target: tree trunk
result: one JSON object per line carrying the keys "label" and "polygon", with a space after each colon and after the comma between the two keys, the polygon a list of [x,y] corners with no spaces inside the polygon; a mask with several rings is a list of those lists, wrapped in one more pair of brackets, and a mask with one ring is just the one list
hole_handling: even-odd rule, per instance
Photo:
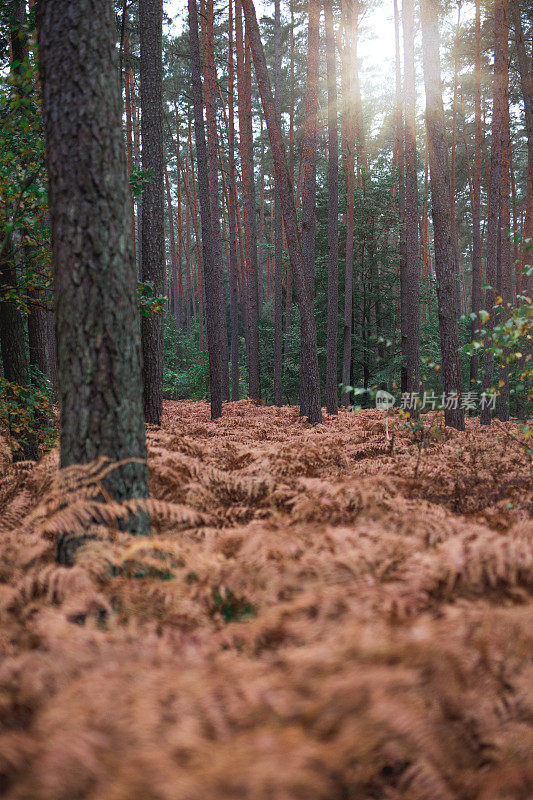
{"label": "tree trunk", "polygon": [[238,279],[236,218],[237,214],[237,198],[234,154],[235,150],[234,121],[234,75],[233,52],[233,0],[229,0],[229,19],[228,23],[229,31],[228,56],[228,181],[229,185],[228,198],[229,250],[230,257],[228,266],[229,272],[230,304],[231,354],[231,394],[232,400],[238,400],[240,395],[239,382],[239,343],[238,320]]}
{"label": "tree trunk", "polygon": [[[274,235],[274,288],[273,311],[274,336],[273,351],[273,399],[276,406],[282,406],[282,375],[283,353],[283,320],[282,297],[282,243],[283,237],[281,204],[277,187],[275,182]],[[280,0],[275,0],[274,23],[274,64],[275,86],[275,107],[277,121],[281,132],[281,37]]]}
{"label": "tree trunk", "polygon": [[[497,280],[498,243],[500,219],[500,200],[502,165],[502,135],[504,120],[504,105],[506,96],[504,78],[507,69],[506,56],[508,34],[507,15],[507,0],[495,0],[494,7],[494,67],[493,90],[492,135],[488,204],[486,262],[486,280],[490,287],[486,292],[484,305],[490,316],[484,325],[489,334],[494,326],[494,315],[495,289]],[[494,358],[492,353],[485,351],[483,359],[484,373],[482,383],[482,390],[486,394],[493,388]],[[490,425],[491,419],[490,405],[486,402],[480,413],[480,424]]]}
{"label": "tree trunk", "polygon": [[438,8],[436,0],[422,0],[421,9],[424,76],[426,95],[426,121],[429,153],[435,259],[442,365],[443,390],[448,399],[453,392],[457,395],[457,408],[445,406],[445,424],[464,431],[464,414],[460,406],[461,382],[458,346],[455,259],[455,245],[449,189],[450,183],[440,68],[440,40],[438,26]]}
{"label": "tree trunk", "polygon": [[[480,0],[476,0],[475,39],[475,104],[474,159],[472,203],[472,277],[471,306],[472,312],[477,317],[472,321],[471,332],[472,339],[475,339],[478,326],[478,314],[481,308],[481,251],[480,218],[481,164],[482,137],[481,122],[481,31]],[[470,365],[470,383],[473,388],[478,376],[479,360],[478,355],[474,354],[471,358]]]}
{"label": "tree trunk", "polygon": [[337,325],[338,303],[338,141],[337,118],[337,96],[335,54],[335,39],[333,17],[332,0],[324,0],[328,99],[328,297],[326,375],[326,404],[328,414],[338,414],[337,367]]}
{"label": "tree trunk", "polygon": [[188,0],[190,45],[196,148],[198,171],[198,188],[202,234],[203,267],[206,305],[206,321],[210,376],[211,419],[221,417],[222,394],[221,385],[221,373],[222,351],[220,335],[220,326],[217,321],[220,311],[219,305],[220,299],[219,284],[217,279],[212,237],[213,230],[211,216],[208,163],[205,135],[201,74],[201,68],[196,0]]}
{"label": "tree trunk", "polygon": [[398,173],[398,216],[399,238],[399,263],[398,267],[400,282],[400,338],[402,361],[400,382],[402,392],[407,392],[406,350],[409,323],[407,303],[408,289],[406,258],[405,192],[405,139],[404,116],[400,51],[400,24],[397,0],[394,0],[395,48],[396,107],[395,143],[397,155]]}
{"label": "tree trunk", "polygon": [[[39,53],[43,98],[43,115],[46,137],[56,310],[59,397],[61,412],[60,440],[61,466],[87,463],[104,456],[115,462],[127,462],[111,471],[104,481],[105,492],[117,501],[148,496],[145,436],[142,407],[141,349],[136,289],[136,273],[129,227],[129,189],[122,132],[119,75],[112,3],[99,0],[43,0],[39,6]],[[149,533],[148,517],[142,512],[129,519],[128,529],[139,534]],[[70,562],[73,550],[81,543],[79,539],[58,548],[58,559]]]}
{"label": "tree trunk", "polygon": [[220,224],[220,213],[218,183],[218,142],[216,112],[216,73],[214,43],[214,19],[213,0],[206,0],[206,8],[203,43],[203,56],[206,116],[206,125],[208,154],[211,219],[213,230],[213,237],[214,277],[217,287],[218,299],[218,312],[216,321],[219,327],[219,336],[221,356],[220,368],[222,400],[229,401],[228,345],[226,321],[226,308],[223,278],[222,246]]}
{"label": "tree trunk", "polygon": [[304,373],[304,382],[309,423],[321,422],[321,412],[316,333],[314,317],[308,292],[293,194],[293,189],[283,143],[282,135],[277,116],[253,2],[253,0],[243,0],[242,6],[245,14],[258,85],[266,120],[273,160],[275,176],[282,208],[285,232],[300,313],[302,350],[301,367]]}
{"label": "tree trunk", "polygon": [[[342,101],[343,105],[341,129],[342,150],[346,187],[346,233],[345,256],[344,307],[342,377],[342,386],[351,386],[353,311],[353,273],[355,182],[355,125],[353,115],[352,82],[351,77],[353,66],[353,9],[351,0],[343,0],[342,7],[344,34],[344,47],[342,57]],[[341,402],[344,407],[348,407],[350,400],[350,392],[345,391],[341,392]]]}
{"label": "tree trunk", "polygon": [[[248,310],[247,319],[247,331],[249,386],[249,396],[255,400],[260,400],[258,316],[257,277],[258,273],[253,160],[253,143],[251,101],[251,69],[247,41],[243,42],[242,16],[240,0],[236,0],[235,8],[238,103],[239,125],[239,134],[241,154],[243,220],[246,269],[247,301]],[[246,29],[246,40],[249,33]]]}
{"label": "tree trunk", "polygon": [[316,157],[317,135],[318,83],[320,0],[309,0],[309,13],[307,54],[307,78],[305,122],[302,161],[302,249],[310,295],[314,297],[314,275],[316,215]]}
{"label": "tree trunk", "polygon": [[[171,256],[172,272],[172,310],[178,330],[180,326],[180,310],[178,300],[178,260],[175,237],[173,212],[169,181],[167,169],[165,165],[165,181],[167,200],[167,209],[169,229],[169,235]],[[178,183],[179,181],[179,170],[178,172]]]}
{"label": "tree trunk", "polygon": [[[505,322],[512,299],[512,265],[509,232],[511,227],[510,216],[510,176],[511,152],[509,106],[508,41],[508,35],[503,43],[505,49],[503,63],[504,67],[503,84],[504,99],[503,104],[502,135],[502,163],[500,201],[500,266],[497,290],[503,301],[504,317],[500,322]],[[509,367],[505,360],[509,354],[504,350],[503,362],[500,371],[498,409],[498,416],[500,421],[509,421]]]}
{"label": "tree trunk", "polygon": [[415,74],[414,55],[415,24],[414,17],[414,0],[403,0],[402,13],[404,52],[405,141],[405,217],[406,239],[406,264],[404,292],[401,296],[401,302],[405,305],[406,337],[403,341],[403,353],[406,371],[405,392],[419,392],[419,355],[420,321],[419,282],[417,183],[416,156]]}
{"label": "tree trunk", "polygon": [[[139,0],[141,121],[142,151],[142,168],[150,177],[143,185],[141,204],[142,227],[141,260],[143,282],[152,284],[155,294],[162,295],[164,290],[164,225],[163,172],[164,164],[162,118],[162,15],[161,0]],[[162,412],[162,315],[158,313],[141,319],[144,388],[143,399],[145,419],[149,424],[159,425]]]}

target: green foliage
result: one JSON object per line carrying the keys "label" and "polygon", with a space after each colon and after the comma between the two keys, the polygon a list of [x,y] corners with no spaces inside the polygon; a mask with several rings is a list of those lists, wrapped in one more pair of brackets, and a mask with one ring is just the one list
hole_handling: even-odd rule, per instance
{"label": "green foliage", "polygon": [[9,426],[11,434],[20,442],[31,436],[36,436],[40,448],[47,450],[54,446],[57,439],[57,430],[52,405],[52,389],[48,380],[36,369],[32,369],[31,384],[27,386],[22,386],[9,382],[4,378],[0,376],[0,420]]}
{"label": "green foliage", "polygon": [[137,293],[139,304],[139,308],[141,316],[148,317],[157,313],[163,313],[167,297],[155,294],[154,288],[152,282],[137,282]]}
{"label": "green foliage", "polygon": [[[508,369],[509,377],[511,412],[526,419],[533,411],[533,363],[532,359],[533,323],[533,309],[532,298],[522,295],[517,297],[516,305],[504,304],[501,297],[497,296],[495,305],[489,310],[481,310],[478,315],[479,327],[476,332],[476,338],[463,347],[463,352],[470,356],[487,352],[494,356],[494,379],[497,383],[495,390],[505,385],[502,379],[498,380],[498,376],[502,369]],[[476,321],[476,315],[472,314],[462,318],[470,323]],[[484,325],[491,317],[494,324],[490,327]]]}
{"label": "green foliage", "polygon": [[245,599],[237,597],[230,589],[226,588],[223,591],[221,587],[215,586],[212,591],[212,597],[213,603],[211,611],[212,615],[220,614],[226,623],[233,621],[239,621],[256,615],[257,611],[256,607]]}

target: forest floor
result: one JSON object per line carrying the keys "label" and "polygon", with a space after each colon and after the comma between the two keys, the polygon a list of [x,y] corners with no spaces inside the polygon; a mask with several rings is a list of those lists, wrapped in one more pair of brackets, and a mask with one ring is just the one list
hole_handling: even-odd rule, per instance
{"label": "forest floor", "polygon": [[[153,537],[137,539],[113,528],[121,508],[94,498],[105,465],[59,473],[55,449],[35,464],[9,465],[5,439],[0,457],[0,792],[7,800],[393,800],[529,800],[533,795],[533,492],[530,456],[517,425],[494,423],[490,430],[469,419],[464,434],[444,427],[439,415],[425,417],[423,437],[391,415],[392,442],[387,441],[382,411],[343,412],[314,428],[299,420],[296,409],[259,407],[245,400],[223,407],[223,419],[212,423],[205,403],[166,402],[162,428],[148,432]],[[78,531],[97,512],[102,520],[69,569],[53,563],[57,534]]]}

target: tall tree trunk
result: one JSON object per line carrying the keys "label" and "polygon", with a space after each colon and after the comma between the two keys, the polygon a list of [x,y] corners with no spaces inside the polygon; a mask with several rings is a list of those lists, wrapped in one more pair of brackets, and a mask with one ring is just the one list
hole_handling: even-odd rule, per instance
{"label": "tall tree trunk", "polygon": [[203,43],[203,56],[206,116],[206,125],[208,154],[211,219],[213,230],[213,238],[214,276],[217,286],[219,310],[216,321],[220,328],[219,335],[221,351],[221,359],[220,368],[222,400],[229,401],[228,345],[226,321],[226,308],[223,278],[222,246],[220,224],[220,213],[218,183],[218,142],[216,112],[216,73],[214,43],[214,17],[213,0],[206,0],[206,8]]}
{"label": "tall tree trunk", "polygon": [[[510,220],[510,176],[511,152],[509,106],[508,41],[508,36],[504,43],[505,51],[503,61],[504,68],[503,81],[503,90],[504,94],[502,128],[502,162],[500,204],[500,269],[497,289],[503,301],[505,321],[508,315],[508,309],[512,300],[512,265],[509,233],[511,225]],[[499,421],[509,421],[509,368],[505,360],[508,354],[504,351],[504,361],[500,370],[498,410]]]}
{"label": "tall tree trunk", "polygon": [[277,116],[254,6],[253,0],[243,0],[243,7],[249,32],[250,42],[258,85],[266,120],[273,160],[275,176],[282,208],[286,239],[300,312],[302,349],[301,368],[304,372],[304,382],[309,423],[321,422],[321,409],[315,322],[307,286],[294,200],[292,183],[287,163],[282,135]]}
{"label": "tall tree trunk", "polygon": [[[346,232],[345,255],[344,306],[342,379],[342,386],[351,386],[352,352],[353,298],[354,242],[355,170],[355,127],[353,115],[352,83],[351,78],[353,66],[353,8],[351,0],[342,0],[342,16],[344,32],[344,46],[342,56],[342,116],[341,131],[342,151],[346,188]],[[349,406],[350,392],[344,390],[341,394],[341,402],[344,407]]]}
{"label": "tall tree trunk", "polygon": [[[485,308],[490,314],[484,326],[490,334],[494,326],[494,314],[495,290],[497,279],[498,246],[501,203],[500,199],[502,167],[502,135],[504,120],[504,105],[506,96],[504,78],[507,69],[506,58],[506,44],[508,37],[507,12],[507,0],[495,0],[494,7],[494,66],[493,89],[492,135],[491,156],[488,197],[487,239],[486,254],[486,280],[490,287],[485,294]],[[492,389],[494,370],[494,358],[492,353],[486,350],[483,357],[483,371],[482,390],[486,394]],[[480,413],[480,424],[491,425],[491,408],[486,402]]]}
{"label": "tall tree trunk", "polygon": [[[129,227],[129,190],[121,122],[121,102],[113,7],[111,2],[99,0],[43,0],[39,5],[39,53],[43,98],[43,115],[46,137],[56,310],[59,395],[61,412],[60,438],[61,466],[87,463],[103,456],[122,464],[111,471],[104,481],[105,492],[117,501],[148,496],[145,436],[142,408],[141,348],[136,288],[136,273]],[[147,515],[140,512],[129,519],[128,528],[139,535],[149,532]],[[73,550],[81,543],[80,539],[60,541],[58,559],[70,563]],[[72,309],[83,309],[83,325]]]}
{"label": "tall tree trunk", "polygon": [[[478,314],[481,308],[481,251],[480,218],[481,166],[482,135],[481,124],[481,29],[480,0],[476,0],[475,37],[475,108],[473,189],[472,198],[472,289],[471,294],[472,312],[477,317],[472,321],[471,332],[472,339],[475,338],[478,325]],[[479,355],[475,354],[471,357],[470,366],[470,382],[473,387],[477,379],[479,366]]]}
{"label": "tall tree trunk", "polygon": [[[281,204],[278,191],[277,183],[275,183],[274,232],[274,288],[273,311],[274,336],[273,351],[273,399],[276,406],[282,406],[282,376],[283,354],[283,320],[282,297],[282,246],[283,236]],[[281,131],[281,32],[280,7],[280,0],[275,0],[274,21],[274,65],[275,87],[275,107],[277,121]]]}
{"label": "tall tree trunk", "polygon": [[[139,0],[140,52],[141,129],[142,143],[142,169],[151,177],[143,185],[141,204],[142,226],[141,261],[143,282],[151,283],[155,294],[162,295],[164,290],[164,224],[163,173],[164,165],[162,115],[162,13],[161,0]],[[162,412],[162,386],[163,374],[162,351],[162,315],[157,313],[141,319],[144,388],[143,397],[145,421],[159,426]]]}
{"label": "tall tree trunk", "polygon": [[403,353],[406,371],[405,390],[410,393],[419,391],[419,360],[420,318],[419,283],[418,232],[416,145],[415,80],[414,45],[415,33],[414,0],[403,0],[402,13],[404,52],[405,141],[405,218],[406,240],[406,264],[404,293],[400,297],[405,307],[406,327],[406,336],[403,342]]}
{"label": "tall tree trunk", "polygon": [[335,38],[333,18],[332,0],[324,0],[328,99],[328,297],[326,375],[326,404],[328,414],[338,414],[337,368],[337,325],[338,303],[338,149],[336,72],[335,57]]}
{"label": "tall tree trunk", "polygon": [[221,417],[222,396],[221,375],[222,350],[220,335],[221,328],[216,319],[220,313],[219,302],[220,295],[213,249],[211,209],[210,200],[208,163],[203,112],[203,104],[201,74],[201,68],[196,0],[188,0],[190,47],[196,149],[198,169],[198,188],[202,234],[202,245],[206,311],[206,321],[210,375],[211,419]]}
{"label": "tall tree trunk", "polygon": [[[129,20],[126,3],[124,4],[124,48],[125,68],[124,72],[125,94],[126,130],[126,142],[127,164],[128,175],[131,175],[133,167],[133,121],[132,110],[133,88],[133,73],[131,65],[131,48],[129,30]],[[135,260],[137,260],[136,248],[135,225],[135,206],[133,194],[130,192],[130,228]]]}
{"label": "tall tree trunk", "polygon": [[230,256],[228,265],[229,273],[230,303],[231,355],[231,394],[232,400],[238,400],[240,395],[239,382],[239,343],[238,320],[238,278],[236,221],[237,211],[237,201],[235,163],[234,157],[235,149],[234,122],[234,75],[233,52],[233,0],[229,0],[229,12],[228,77],[228,178],[229,188],[228,195],[229,251]]}
{"label": "tall tree trunk", "polygon": [[402,357],[401,376],[401,391],[406,393],[407,389],[405,354],[409,325],[407,304],[408,288],[406,258],[405,192],[405,143],[404,110],[400,50],[400,24],[398,6],[398,0],[394,0],[395,48],[396,109],[395,142],[397,155],[398,177],[398,216],[399,238],[399,263],[398,267],[400,282],[400,340]]}
{"label": "tall tree trunk", "polygon": [[307,52],[307,78],[305,122],[302,161],[302,249],[307,279],[311,297],[314,297],[314,275],[316,215],[316,157],[317,135],[318,82],[320,0],[309,0],[309,14]]}
{"label": "tall tree trunk", "polygon": [[[516,49],[517,50],[520,81],[525,113],[525,124],[527,136],[528,154],[528,178],[527,197],[526,220],[524,233],[526,240],[533,238],[533,105],[533,53],[531,68],[529,68],[524,39],[523,25],[518,0],[510,0],[510,11],[514,25]],[[533,277],[528,279],[521,276],[521,279],[530,290],[533,285]],[[526,263],[531,263],[531,256],[530,251]]]}
{"label": "tall tree trunk", "polygon": [[[169,180],[168,175],[168,171],[165,164],[165,180],[167,200],[167,209],[169,229],[170,250],[171,254],[172,274],[172,310],[178,329],[180,326],[180,310],[178,300],[178,260],[175,237],[173,212]],[[178,184],[179,182],[179,171],[178,173]]]}
{"label": "tall tree trunk", "polygon": [[[257,246],[255,212],[255,198],[253,160],[253,144],[251,98],[251,69],[247,41],[243,43],[242,17],[240,0],[236,0],[235,8],[238,103],[241,156],[243,211],[248,313],[247,318],[248,338],[249,396],[255,400],[260,400],[259,346],[258,332],[257,261]],[[245,37],[248,39],[248,30]]]}
{"label": "tall tree trunk", "polygon": [[445,406],[445,423],[460,430],[464,430],[464,412],[460,407],[461,379],[458,347],[456,278],[454,253],[455,247],[452,212],[449,190],[450,183],[440,67],[440,41],[438,25],[438,6],[436,0],[422,0],[421,7],[424,77],[426,96],[426,121],[429,153],[436,277],[442,364],[443,390],[448,399],[453,392],[457,395],[457,408]]}

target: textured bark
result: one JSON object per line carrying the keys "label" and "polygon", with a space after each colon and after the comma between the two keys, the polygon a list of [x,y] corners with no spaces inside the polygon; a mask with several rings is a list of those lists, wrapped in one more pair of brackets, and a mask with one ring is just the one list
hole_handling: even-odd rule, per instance
{"label": "textured bark", "polygon": [[[481,308],[481,251],[480,218],[481,164],[482,137],[481,122],[481,33],[480,0],[476,0],[475,39],[475,107],[474,138],[474,160],[472,194],[472,276],[471,307],[472,313],[476,314],[476,320],[472,321],[471,332],[472,339],[476,337],[477,323],[477,316]],[[470,381],[472,386],[477,379],[479,366],[479,359],[476,353],[471,357],[470,366]]]}
{"label": "textured bark", "polygon": [[216,112],[216,74],[214,44],[214,19],[213,0],[206,0],[206,10],[203,28],[204,35],[202,40],[203,46],[204,86],[206,114],[206,125],[208,156],[210,200],[214,265],[214,277],[218,299],[218,312],[216,321],[220,345],[220,372],[222,400],[229,401],[228,347],[223,276],[222,244],[220,224],[220,211],[218,185],[218,142]]}
{"label": "textured bark", "polygon": [[[512,265],[509,233],[511,225],[510,220],[510,176],[511,152],[509,106],[508,39],[508,34],[503,42],[504,50],[503,63],[504,71],[502,77],[503,104],[502,127],[502,163],[500,197],[500,251],[497,290],[503,301],[505,307],[512,302]],[[498,416],[501,421],[509,421],[509,367],[504,362],[500,369],[499,380]],[[508,354],[504,353],[504,360]]]}
{"label": "textured bark", "polygon": [[316,219],[316,171],[318,88],[319,36],[320,6],[319,0],[309,0],[309,20],[308,25],[306,106],[302,163],[302,249],[310,296],[314,297],[315,243]]}
{"label": "textured bark", "polygon": [[[351,78],[353,66],[353,8],[351,0],[344,0],[342,4],[342,14],[345,40],[342,56],[342,105],[343,103],[341,130],[342,153],[346,186],[346,231],[345,254],[344,305],[342,383],[346,386],[351,385],[353,313],[353,279],[355,180],[355,126],[354,122]],[[348,407],[350,400],[350,392],[341,392],[341,405]]]}
{"label": "textured bark", "polygon": [[247,295],[247,334],[249,389],[249,396],[257,401],[260,397],[257,278],[258,273],[257,256],[257,245],[255,211],[255,196],[253,166],[252,114],[251,109],[251,67],[248,50],[248,43],[243,41],[242,17],[240,0],[235,1],[235,30],[237,67],[239,133],[241,156],[242,184],[242,195]]}
{"label": "textured bark", "polygon": [[301,366],[304,376],[305,399],[309,422],[314,423],[321,422],[321,410],[315,322],[308,293],[291,178],[287,163],[280,126],[277,116],[254,6],[252,0],[243,0],[242,5],[244,9],[259,90],[266,120],[273,160],[275,176],[283,214],[284,227],[301,319],[301,339],[302,345]]}
{"label": "textured bark", "polygon": [[[461,393],[461,384],[458,346],[455,261],[454,257],[455,247],[452,212],[449,190],[450,183],[440,69],[440,40],[438,26],[438,8],[436,0],[422,0],[421,7],[424,77],[426,96],[426,120],[429,155],[436,275],[442,366],[443,389],[447,396],[452,392]],[[445,408],[445,424],[464,430],[464,414],[462,408]]]}
{"label": "textured bark", "polygon": [[[124,4],[124,46],[125,68],[124,74],[125,94],[126,130],[126,142],[127,164],[128,175],[131,174],[133,167],[133,125],[132,108],[133,86],[133,73],[131,65],[131,49],[129,31],[129,19],[126,4]],[[135,260],[137,260],[136,248],[135,225],[135,207],[133,195],[130,192],[130,228]]]}
{"label": "textured bark", "polygon": [[[142,141],[142,169],[149,174],[149,179],[144,183],[141,202],[142,230],[141,257],[142,281],[152,283],[155,294],[160,295],[164,293],[164,218],[163,173],[164,165],[162,115],[162,19],[161,0],[139,0],[140,52],[141,131]],[[141,319],[144,388],[143,399],[145,419],[149,424],[159,425],[162,412],[162,314],[154,314]]]}
{"label": "textured bark", "polygon": [[401,282],[401,301],[404,306],[406,329],[402,338],[402,352],[405,363],[405,392],[419,392],[419,350],[420,328],[419,275],[416,150],[415,81],[414,56],[414,45],[415,29],[413,0],[403,0],[402,13],[404,52],[405,141],[405,218],[406,252],[405,281]]}
{"label": "textured bark", "polygon": [[[113,462],[128,461],[112,471],[104,481],[105,491],[116,500],[148,496],[145,436],[142,409],[141,353],[134,260],[129,227],[129,190],[121,124],[121,101],[112,3],[93,0],[42,0],[39,6],[39,53],[43,98],[43,116],[46,136],[57,330],[58,385],[61,414],[60,450],[62,467],[87,462],[105,456]],[[137,533],[149,533],[147,515],[139,514],[129,519],[128,528]],[[71,551],[58,549],[59,558]]]}
{"label": "textured bark", "polygon": [[240,395],[239,384],[239,343],[238,320],[238,279],[236,218],[237,214],[237,201],[235,163],[234,157],[235,149],[234,120],[234,73],[233,50],[233,0],[229,0],[229,18],[228,25],[229,31],[228,56],[228,184],[229,264],[230,314],[230,323],[231,341],[230,345],[231,363],[231,394],[232,400],[238,400]]}
{"label": "textured bark", "polygon": [[408,320],[407,305],[408,287],[406,265],[406,238],[405,215],[405,154],[404,111],[400,50],[400,24],[397,0],[394,0],[395,48],[396,109],[395,143],[398,171],[398,216],[399,238],[399,263],[398,267],[400,282],[400,340],[402,357],[401,376],[401,392],[407,391],[405,355],[405,349],[408,336]]}
{"label": "textured bark", "polygon": [[[494,59],[492,136],[488,202],[486,261],[486,281],[490,287],[486,292],[484,305],[490,316],[483,326],[490,332],[494,325],[494,313],[495,289],[497,281],[498,243],[499,238],[501,177],[502,169],[502,134],[504,115],[505,92],[504,77],[507,69],[506,58],[506,44],[508,37],[507,10],[507,0],[494,0]],[[490,391],[493,383],[494,361],[492,353],[485,351],[483,358],[483,373],[482,388],[484,392]],[[481,410],[480,421],[482,425],[491,425],[491,411],[488,404]]]}
{"label": "textured bark", "polygon": [[[165,182],[167,201],[167,214],[169,230],[170,250],[171,254],[172,276],[172,310],[178,329],[180,326],[180,310],[178,300],[178,260],[175,237],[173,213],[168,171],[165,165]],[[179,172],[178,174],[178,183],[179,181]]]}
{"label": "textured bark", "polygon": [[[282,406],[283,335],[282,282],[282,241],[283,237],[281,204],[276,183],[275,185],[274,232],[274,288],[273,311],[274,334],[273,353],[273,398],[275,405]],[[277,121],[281,132],[281,33],[280,0],[275,0],[274,25],[274,67],[275,89],[275,107]]]}
{"label": "textured bark", "polygon": [[[532,57],[532,65],[530,71],[526,51],[522,21],[518,0],[509,0],[509,7],[515,32],[515,39],[518,61],[521,88],[524,106],[528,151],[528,173],[526,219],[524,234],[526,241],[533,238],[533,98],[533,53]],[[519,290],[531,291],[533,286],[533,278],[526,278],[520,275],[520,284],[524,283],[525,287],[521,285]],[[531,253],[527,251],[526,264],[531,262]]]}
{"label": "textured bark", "polygon": [[331,0],[324,0],[326,42],[327,82],[328,94],[328,293],[326,367],[326,405],[328,414],[338,414],[337,368],[337,325],[338,303],[338,150],[336,66],[335,61],[335,40],[332,4]]}
{"label": "textured bark", "polygon": [[203,105],[198,27],[196,0],[188,0],[190,45],[196,150],[198,170],[198,188],[202,234],[202,247],[206,310],[206,322],[210,377],[211,419],[221,417],[222,394],[221,389],[221,352],[220,329],[217,318],[220,312],[219,303],[219,291],[216,276],[212,237],[213,230],[211,216],[208,163],[203,112]]}

